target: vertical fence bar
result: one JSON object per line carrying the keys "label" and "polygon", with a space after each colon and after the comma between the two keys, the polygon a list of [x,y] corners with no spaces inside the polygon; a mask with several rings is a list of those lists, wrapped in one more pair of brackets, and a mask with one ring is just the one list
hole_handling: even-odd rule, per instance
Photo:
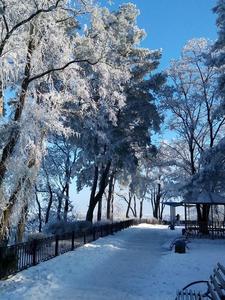
{"label": "vertical fence bar", "polygon": [[110,224],[110,226],[109,230],[111,235],[113,235],[113,224]]}
{"label": "vertical fence bar", "polygon": [[86,232],[84,230],[83,239],[83,243],[86,244]]}
{"label": "vertical fence bar", "polygon": [[103,237],[103,229],[101,225],[100,228],[100,236]]}
{"label": "vertical fence bar", "polygon": [[56,235],[55,240],[55,256],[58,256],[59,253],[58,252],[59,248],[58,250],[59,242],[59,237],[60,236]]}
{"label": "vertical fence bar", "polygon": [[111,234],[110,233],[110,229],[109,231],[110,225],[111,224],[107,224],[107,225],[106,229],[107,227],[106,234],[107,235]]}
{"label": "vertical fence bar", "polygon": [[31,243],[32,251],[32,265],[36,265],[37,263],[37,240],[33,240],[32,245]]}
{"label": "vertical fence bar", "polygon": [[72,235],[72,241],[71,250],[74,250],[74,244],[75,236],[75,232],[73,230]]}
{"label": "vertical fence bar", "polygon": [[[4,254],[6,253],[7,249],[7,247],[3,247],[5,246],[1,247],[0,248],[0,261],[2,262],[4,259]],[[0,271],[0,278],[4,278],[5,274],[6,276],[6,272],[1,266]]]}

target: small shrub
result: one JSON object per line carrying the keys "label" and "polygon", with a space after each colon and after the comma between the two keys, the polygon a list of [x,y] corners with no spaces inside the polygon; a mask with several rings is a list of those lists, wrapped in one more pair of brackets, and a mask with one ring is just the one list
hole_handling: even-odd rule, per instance
{"label": "small shrub", "polygon": [[32,233],[28,235],[27,240],[28,242],[32,242],[34,240],[41,240],[47,237],[46,234],[38,232],[36,233]]}
{"label": "small shrub", "polygon": [[1,240],[0,241],[0,247],[6,247],[8,244],[8,239],[6,238]]}
{"label": "small shrub", "polygon": [[92,228],[92,223],[88,221],[84,220],[83,221],[82,220],[74,222],[76,223],[77,229],[78,231],[83,233],[84,232]]}
{"label": "small shrub", "polygon": [[[93,224],[95,225],[93,226],[98,227],[106,225],[109,225],[113,223],[111,220],[100,220],[102,221],[98,221]],[[119,219],[118,222],[120,221]]]}
{"label": "small shrub", "polygon": [[92,223],[84,220],[79,220],[77,221],[71,222],[60,221],[47,224],[44,229],[44,232],[50,234],[58,235],[62,235],[69,232],[73,232],[73,230],[76,234],[83,233],[83,232],[92,228]]}
{"label": "small shrub", "polygon": [[35,243],[36,250],[39,250],[41,247],[43,243],[43,239],[47,237],[44,233],[39,233],[39,232],[37,233],[32,233],[27,237],[27,241],[29,244],[29,245],[26,251],[28,252],[26,253],[32,254],[34,249],[33,250],[34,244],[34,240],[36,244]]}

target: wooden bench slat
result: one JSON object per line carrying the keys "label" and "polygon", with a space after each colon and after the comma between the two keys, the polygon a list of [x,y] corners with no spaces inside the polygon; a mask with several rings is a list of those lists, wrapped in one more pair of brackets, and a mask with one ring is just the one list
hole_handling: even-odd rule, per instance
{"label": "wooden bench slat", "polygon": [[203,281],[198,281],[188,284],[182,291],[178,291],[177,294],[176,300],[204,300],[206,296],[213,300],[225,300],[225,267],[219,263],[217,263],[217,267],[213,269],[213,274],[211,275],[210,276],[208,281],[204,281],[207,283],[208,289],[205,294],[201,294],[200,292],[196,293],[196,292],[191,290],[187,290],[188,287],[195,284],[199,283]]}
{"label": "wooden bench slat", "polygon": [[201,294],[191,290],[181,290],[183,291],[178,291],[177,294],[176,300],[202,300],[203,298]]}
{"label": "wooden bench slat", "polygon": [[214,270],[214,277],[216,277],[219,283],[222,287],[224,290],[225,288],[225,281],[221,274],[220,274],[218,270]]}
{"label": "wooden bench slat", "polygon": [[184,300],[181,298],[183,294],[182,291],[178,291],[177,293],[176,300]]}
{"label": "wooden bench slat", "polygon": [[191,300],[196,300],[195,293],[192,293],[192,291],[189,291],[190,299]]}
{"label": "wooden bench slat", "polygon": [[217,263],[218,267],[222,272],[225,277],[225,267],[219,263],[218,264]]}
{"label": "wooden bench slat", "polygon": [[220,298],[221,300],[224,296],[224,293],[223,293],[221,288],[216,279],[217,277],[211,275],[210,277],[210,281],[211,281],[215,291],[216,291]]}
{"label": "wooden bench slat", "polygon": [[219,298],[218,297],[214,291],[213,287],[212,287],[211,283],[208,283],[208,288],[210,292],[210,296],[211,296],[213,300],[222,300]]}

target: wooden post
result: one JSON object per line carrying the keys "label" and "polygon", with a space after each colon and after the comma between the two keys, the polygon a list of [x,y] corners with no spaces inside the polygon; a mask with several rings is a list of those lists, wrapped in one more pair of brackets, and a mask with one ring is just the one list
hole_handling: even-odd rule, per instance
{"label": "wooden post", "polygon": [[185,202],[184,206],[185,214],[185,231],[187,231],[187,205]]}
{"label": "wooden post", "polygon": [[210,209],[211,207],[211,215],[212,229],[212,239],[214,239],[214,224],[213,211],[213,205],[211,205]]}
{"label": "wooden post", "polygon": [[170,221],[171,225],[175,225],[175,217],[176,211],[175,206],[171,205],[170,206]]}

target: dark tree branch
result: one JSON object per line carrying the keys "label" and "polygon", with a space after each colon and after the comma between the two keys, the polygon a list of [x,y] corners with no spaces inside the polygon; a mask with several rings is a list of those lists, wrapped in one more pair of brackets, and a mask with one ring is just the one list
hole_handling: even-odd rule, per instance
{"label": "dark tree branch", "polygon": [[5,26],[7,34],[9,31],[9,29],[8,24],[6,20],[5,15],[3,15],[3,19]]}
{"label": "dark tree branch", "polygon": [[83,63],[81,62],[87,63],[91,65],[96,65],[101,59],[100,57],[98,60],[94,62],[90,62],[89,60],[85,59],[77,60],[73,60],[67,63],[63,66],[62,67],[54,68],[48,70],[42,73],[35,75],[29,79],[29,83],[33,81],[43,77],[53,72],[60,71],[62,71],[72,64],[77,63]]}

